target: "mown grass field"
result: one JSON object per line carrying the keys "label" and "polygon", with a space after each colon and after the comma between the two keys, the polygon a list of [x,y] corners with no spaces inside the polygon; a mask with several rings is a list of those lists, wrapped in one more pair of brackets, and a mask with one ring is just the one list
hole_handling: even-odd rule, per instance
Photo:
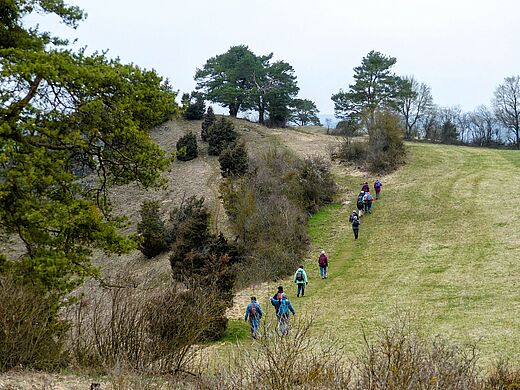
{"label": "mown grass field", "polygon": [[[309,230],[316,259],[308,260],[307,265],[311,279],[305,297],[297,299],[293,286],[288,294],[299,312],[316,312],[315,333],[334,336],[344,342],[349,350],[355,350],[362,342],[363,328],[371,337],[379,326],[392,322],[396,316],[408,313],[418,317],[418,324],[426,335],[442,335],[460,345],[476,343],[484,362],[502,356],[520,362],[520,152],[423,144],[412,144],[407,146],[409,153],[408,164],[396,173],[384,179],[382,198],[374,203],[372,215],[363,216],[359,240],[355,242],[347,219],[354,206],[332,205],[311,218]],[[330,259],[329,278],[321,281],[318,274],[317,255],[320,248],[327,250]],[[360,189],[361,178],[342,175],[338,180],[347,188]]]}

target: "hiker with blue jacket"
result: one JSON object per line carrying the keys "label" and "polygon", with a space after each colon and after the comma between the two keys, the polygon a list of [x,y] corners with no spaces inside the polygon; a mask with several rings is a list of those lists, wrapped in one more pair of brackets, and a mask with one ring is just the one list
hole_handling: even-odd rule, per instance
{"label": "hiker with blue jacket", "polygon": [[373,200],[373,196],[369,193],[371,192],[365,192],[364,199],[363,197],[363,201],[365,208],[365,213],[371,213],[371,211]]}
{"label": "hiker with blue jacket", "polygon": [[294,281],[297,285],[297,297],[302,296],[303,298],[305,291],[305,286],[306,286],[308,282],[308,278],[306,273],[303,267],[303,265],[300,265],[300,266],[297,270],[294,275]]}
{"label": "hiker with blue jacket", "polygon": [[249,321],[251,329],[252,337],[255,338],[259,327],[260,320],[263,314],[260,306],[257,302],[255,296],[251,297],[251,302],[247,306],[244,318],[245,321]]}
{"label": "hiker with blue jacket", "polygon": [[281,335],[286,335],[289,330],[289,325],[290,313],[291,311],[294,317],[296,313],[294,309],[286,294],[284,292],[279,299],[271,298],[271,302],[275,307],[279,324]]}

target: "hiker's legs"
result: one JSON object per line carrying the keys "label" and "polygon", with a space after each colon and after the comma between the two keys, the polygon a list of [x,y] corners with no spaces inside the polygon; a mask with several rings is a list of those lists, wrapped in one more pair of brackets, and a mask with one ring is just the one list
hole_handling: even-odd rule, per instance
{"label": "hiker's legs", "polygon": [[367,205],[368,209],[368,213],[371,213],[372,204],[370,201]]}
{"label": "hiker's legs", "polygon": [[324,278],[326,274],[326,268],[322,266],[318,267],[320,268],[320,274],[321,278]]}
{"label": "hiker's legs", "polygon": [[324,278],[327,278],[328,274],[327,276],[327,272],[328,266],[325,266],[324,269]]}
{"label": "hiker's legs", "polygon": [[297,283],[297,297],[299,297],[301,292],[302,297],[304,293],[304,289],[305,283]]}
{"label": "hiker's legs", "polygon": [[282,336],[287,334],[289,330],[289,316],[287,315],[281,315],[279,319],[280,332]]}
{"label": "hiker's legs", "polygon": [[353,229],[355,239],[359,239],[358,238],[359,229]]}
{"label": "hiker's legs", "polygon": [[252,336],[255,337],[257,333],[259,325],[259,319],[255,319],[257,318],[253,319],[252,319],[250,323],[251,327]]}
{"label": "hiker's legs", "polygon": [[376,191],[376,199],[379,199],[380,197],[380,191]]}

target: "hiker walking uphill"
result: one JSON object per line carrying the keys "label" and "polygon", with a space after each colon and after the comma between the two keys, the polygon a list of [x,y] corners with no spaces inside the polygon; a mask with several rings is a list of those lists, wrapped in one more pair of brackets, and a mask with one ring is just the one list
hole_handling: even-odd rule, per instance
{"label": "hiker walking uphill", "polygon": [[376,199],[378,199],[380,198],[380,194],[382,186],[382,184],[380,180],[378,178],[374,183],[374,188],[376,196]]}
{"label": "hiker walking uphill", "polygon": [[256,338],[257,333],[259,326],[260,320],[263,314],[260,306],[257,302],[255,297],[251,297],[251,302],[247,306],[244,318],[245,321],[249,321],[251,329],[252,337]]}
{"label": "hiker walking uphill", "polygon": [[322,279],[328,278],[327,277],[328,259],[326,255],[325,251],[322,250],[319,257],[318,262],[318,263],[320,270],[320,275]]}
{"label": "hiker walking uphill", "polygon": [[295,317],[295,311],[291,303],[287,297],[283,292],[280,299],[271,298],[271,302],[275,307],[280,329],[281,335],[285,335],[289,332],[289,327],[290,311]]}
{"label": "hiker walking uphill", "polygon": [[308,282],[308,278],[306,273],[304,269],[303,270],[303,265],[300,265],[300,266],[297,270],[294,275],[294,281],[297,285],[297,297],[302,296],[303,298],[305,291],[305,286],[306,286]]}
{"label": "hiker walking uphill", "polygon": [[355,239],[357,240],[358,238],[360,223],[361,225],[359,218],[358,218],[354,216],[351,221],[351,223]]}
{"label": "hiker walking uphill", "polygon": [[371,213],[373,198],[373,196],[369,193],[371,192],[365,192],[363,199],[364,209],[365,207],[365,213]]}
{"label": "hiker walking uphill", "polygon": [[362,185],[362,187],[361,191],[366,193],[367,192],[371,191],[370,190],[368,182],[364,182]]}
{"label": "hiker walking uphill", "polygon": [[276,313],[278,316],[278,307],[274,302],[280,301],[284,293],[283,290],[283,286],[278,286],[278,290],[271,299],[271,303],[275,308]]}
{"label": "hiker walking uphill", "polygon": [[358,219],[362,215],[364,207],[364,203],[363,201],[365,193],[364,191],[361,191],[357,197],[356,206],[358,210]]}

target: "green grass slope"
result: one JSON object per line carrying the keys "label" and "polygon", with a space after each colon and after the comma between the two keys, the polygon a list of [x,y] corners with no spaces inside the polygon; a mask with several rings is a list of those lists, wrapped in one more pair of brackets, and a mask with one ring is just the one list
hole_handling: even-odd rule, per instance
{"label": "green grass slope", "polygon": [[[505,356],[520,362],[520,152],[421,144],[408,145],[409,163],[384,183],[382,198],[374,203],[372,215],[363,216],[359,240],[355,242],[347,219],[354,206],[333,205],[312,218],[309,228],[315,255],[320,248],[327,250],[331,262],[328,280],[320,280],[315,258],[308,262],[311,279],[305,297],[297,299],[291,286],[290,297],[300,311],[316,312],[316,333],[333,334],[355,350],[362,340],[362,327],[371,335],[377,326],[389,322],[399,313],[412,313],[418,316],[423,331],[429,335],[442,335],[459,344],[477,342],[484,360]],[[347,188],[359,188],[360,177],[345,177],[339,178]]]}

